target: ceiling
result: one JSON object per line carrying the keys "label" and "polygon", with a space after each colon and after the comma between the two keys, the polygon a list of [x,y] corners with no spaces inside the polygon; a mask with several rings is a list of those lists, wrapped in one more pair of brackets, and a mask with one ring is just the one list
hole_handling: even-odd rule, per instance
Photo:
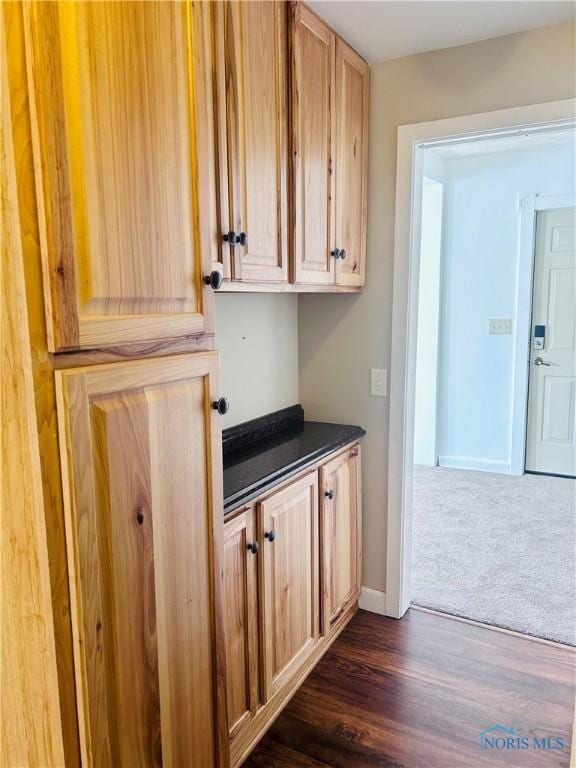
{"label": "ceiling", "polygon": [[570,0],[312,0],[309,5],[370,62],[405,56],[416,53],[451,47],[538,27],[576,19],[576,4]]}

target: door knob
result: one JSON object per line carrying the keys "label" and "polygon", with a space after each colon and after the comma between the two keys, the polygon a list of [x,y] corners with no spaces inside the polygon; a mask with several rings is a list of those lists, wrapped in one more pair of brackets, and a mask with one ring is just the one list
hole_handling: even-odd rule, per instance
{"label": "door knob", "polygon": [[275,533],[272,529],[272,531],[265,532],[265,538],[266,538],[271,542],[273,542],[275,539]]}
{"label": "door knob", "polygon": [[334,498],[334,491],[332,490],[326,490],[324,496],[325,494],[325,497],[331,500]]}
{"label": "door knob", "polygon": [[258,542],[254,542],[247,545],[247,549],[253,554],[257,554],[258,550]]}
{"label": "door knob", "polygon": [[238,244],[242,246],[246,246],[247,242],[247,236],[245,232],[241,232],[238,236],[237,241]]}
{"label": "door knob", "polygon": [[346,253],[345,249],[341,249],[339,253],[339,256],[343,261],[346,257]]}
{"label": "door knob", "polygon": [[208,275],[204,276],[203,281],[205,284],[209,285],[212,289],[216,290],[220,288],[222,284],[223,280],[222,274],[218,270],[214,270]]}
{"label": "door knob", "polygon": [[330,255],[336,259],[339,258],[340,253],[338,249],[335,249],[330,252]]}
{"label": "door knob", "polygon": [[212,409],[217,410],[220,415],[224,415],[228,412],[230,407],[229,402],[227,398],[222,397],[217,400],[212,402]]}
{"label": "door knob", "polygon": [[551,366],[551,363],[545,362],[542,357],[538,357],[534,359],[534,365],[539,366]]}

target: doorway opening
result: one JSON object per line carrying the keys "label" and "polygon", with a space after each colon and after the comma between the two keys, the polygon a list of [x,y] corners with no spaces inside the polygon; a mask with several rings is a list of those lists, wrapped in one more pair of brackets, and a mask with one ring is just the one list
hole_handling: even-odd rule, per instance
{"label": "doorway opening", "polygon": [[412,244],[409,278],[411,304],[405,324],[406,358],[403,495],[400,528],[404,537],[401,554],[412,544],[412,557],[400,557],[400,607],[415,604],[548,639],[574,644],[576,625],[573,550],[575,533],[576,467],[575,387],[576,383],[575,134],[572,122],[530,128],[414,143]]}

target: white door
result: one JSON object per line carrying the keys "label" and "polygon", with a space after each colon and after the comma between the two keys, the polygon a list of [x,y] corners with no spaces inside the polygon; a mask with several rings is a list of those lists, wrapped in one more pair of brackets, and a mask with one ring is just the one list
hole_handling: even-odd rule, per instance
{"label": "white door", "polygon": [[527,471],[570,476],[576,475],[576,277],[576,209],[572,207],[540,212],[537,216],[530,362],[526,465]]}

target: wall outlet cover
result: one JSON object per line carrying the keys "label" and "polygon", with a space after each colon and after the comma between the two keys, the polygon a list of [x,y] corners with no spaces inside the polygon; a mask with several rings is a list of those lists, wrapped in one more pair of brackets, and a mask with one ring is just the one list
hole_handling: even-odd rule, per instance
{"label": "wall outlet cover", "polygon": [[370,394],[373,396],[386,397],[387,393],[388,373],[386,369],[378,369],[372,368],[370,372]]}
{"label": "wall outlet cover", "polygon": [[512,319],[489,319],[489,334],[512,334]]}

